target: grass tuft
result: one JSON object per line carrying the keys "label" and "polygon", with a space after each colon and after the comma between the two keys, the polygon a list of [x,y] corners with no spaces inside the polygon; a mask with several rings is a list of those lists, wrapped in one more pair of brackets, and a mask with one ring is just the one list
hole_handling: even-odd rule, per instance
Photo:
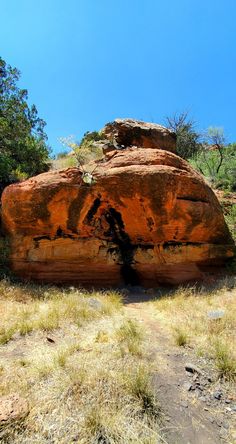
{"label": "grass tuft", "polygon": [[217,339],[214,344],[214,353],[217,369],[218,367],[219,374],[220,376],[225,378],[227,380],[235,380],[236,378],[236,360],[232,354],[230,348],[226,342],[221,340],[222,339]]}
{"label": "grass tuft", "polygon": [[151,373],[147,366],[142,363],[137,365],[137,367],[129,372],[125,379],[130,394],[136,398],[140,401],[143,414],[147,414],[153,416],[160,416],[160,410],[152,387],[151,386]]}
{"label": "grass tuft", "polygon": [[188,335],[186,331],[183,327],[175,327],[174,330],[174,337],[176,345],[181,346],[185,346],[188,342]]}
{"label": "grass tuft", "polygon": [[143,332],[140,326],[137,322],[130,319],[126,319],[116,332],[116,336],[119,344],[120,344],[120,349],[123,355],[124,353],[128,351],[130,353],[134,355],[140,355],[141,353],[141,346],[143,339]]}

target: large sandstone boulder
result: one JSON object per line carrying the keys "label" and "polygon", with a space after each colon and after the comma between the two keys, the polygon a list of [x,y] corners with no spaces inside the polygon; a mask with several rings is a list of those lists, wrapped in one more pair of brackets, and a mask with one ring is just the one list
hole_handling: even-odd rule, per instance
{"label": "large sandstone boulder", "polygon": [[201,176],[191,168],[188,163],[171,152],[151,147],[142,148],[133,146],[108,152],[104,160],[97,163],[91,184],[86,183],[82,171],[77,168],[48,172],[18,184],[12,185],[5,189],[2,199],[4,228],[10,238],[11,248],[11,267],[19,276],[49,282],[77,282],[83,285],[92,285],[107,286],[123,284],[141,284],[147,286],[153,286],[160,282],[175,283],[201,278],[202,272],[212,266],[220,265],[233,255],[233,245],[217,198]]}

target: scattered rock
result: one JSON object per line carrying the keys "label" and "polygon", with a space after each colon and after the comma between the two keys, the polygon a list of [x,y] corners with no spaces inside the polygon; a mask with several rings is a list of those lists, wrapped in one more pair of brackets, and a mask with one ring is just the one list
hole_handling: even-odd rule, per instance
{"label": "scattered rock", "polygon": [[225,429],[221,429],[219,435],[220,433],[220,437],[224,439],[227,438],[228,433]]}
{"label": "scattered rock", "polygon": [[220,419],[216,419],[216,424],[219,426],[217,427],[222,427],[223,421]]}
{"label": "scattered rock", "polygon": [[212,311],[209,311],[207,314],[208,318],[212,320],[216,320],[220,319],[224,316],[225,312],[224,310],[216,310]]}
{"label": "scattered rock", "polygon": [[187,382],[185,383],[184,383],[183,387],[186,391],[190,391],[195,388],[193,386],[191,383]]}
{"label": "scattered rock", "polygon": [[[194,373],[193,377],[193,381],[197,381],[198,377],[199,379],[199,374],[198,373]],[[188,373],[189,373],[189,372],[188,371]],[[191,377],[191,374],[190,375]]]}
{"label": "scattered rock", "polygon": [[0,426],[3,426],[5,424],[9,424],[16,421],[19,421],[25,418],[29,412],[29,406],[27,401],[23,398],[22,398],[17,394],[11,394],[13,395],[4,396],[0,397]]}
{"label": "scattered rock", "polygon": [[196,373],[200,375],[202,374],[202,372],[198,367],[191,363],[187,363],[186,365],[185,363],[185,370],[188,372],[192,373]]}
{"label": "scattered rock", "polygon": [[216,391],[213,395],[215,399],[220,400],[221,399],[223,394],[222,391]]}
{"label": "scattered rock", "polygon": [[184,401],[183,401],[179,404],[184,408],[188,408],[188,403]]}
{"label": "scattered rock", "polygon": [[50,343],[55,343],[55,340],[51,339],[53,338],[47,337],[46,340]]}
{"label": "scattered rock", "polygon": [[102,308],[102,303],[98,300],[94,298],[88,298],[87,301],[89,306],[94,309],[97,310],[101,310]]}
{"label": "scattered rock", "polygon": [[235,412],[236,412],[236,405],[232,405],[231,408],[232,411]]}

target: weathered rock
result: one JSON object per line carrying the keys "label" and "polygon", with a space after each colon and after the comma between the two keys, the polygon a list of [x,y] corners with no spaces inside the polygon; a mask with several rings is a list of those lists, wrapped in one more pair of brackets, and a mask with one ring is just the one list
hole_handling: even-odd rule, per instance
{"label": "weathered rock", "polygon": [[225,314],[225,310],[215,310],[207,312],[207,317],[211,320],[218,320],[223,318]]}
{"label": "weathered rock", "polygon": [[88,298],[87,301],[88,304],[92,309],[97,310],[101,310],[103,306],[101,302],[98,300],[94,298]]}
{"label": "weathered rock", "polygon": [[216,391],[213,395],[215,399],[220,400],[221,399],[223,394],[222,391]]}
{"label": "weathered rock", "polygon": [[[170,152],[154,148],[130,148],[112,151],[106,155],[106,160],[97,164],[91,185],[87,184],[83,181],[83,172],[75,168],[45,173],[21,183],[12,185],[6,188],[2,197],[4,231],[9,235],[11,247],[10,257],[12,270],[23,278],[51,282],[77,282],[83,285],[92,285],[105,286],[130,284],[135,285],[154,286],[161,282],[176,283],[203,278],[202,272],[212,265],[222,264],[225,260],[233,255],[233,245],[217,198],[201,176],[191,168],[187,162]],[[170,136],[163,136],[163,140],[169,140]],[[151,133],[150,143],[154,140]]]}
{"label": "weathered rock", "polygon": [[27,401],[23,398],[22,398],[17,394],[11,394],[13,395],[4,396],[0,397],[0,427],[4,426],[5,424],[9,424],[13,422],[21,420],[25,418],[29,412],[29,406]]}
{"label": "weathered rock", "polygon": [[115,121],[106,125],[103,130],[103,133],[111,143],[115,143],[115,146],[126,147],[136,146],[140,148],[154,148],[166,150],[174,152],[176,151],[176,134],[172,131],[160,125],[152,123],[149,123],[132,119],[116,119]]}
{"label": "weathered rock", "polygon": [[187,372],[194,373],[201,375],[202,373],[202,371],[195,365],[191,363],[187,363],[186,365],[185,363],[185,369]]}
{"label": "weathered rock", "polygon": [[193,385],[191,383],[187,382],[185,382],[183,386],[184,390],[189,391],[193,390],[194,389],[195,389]]}

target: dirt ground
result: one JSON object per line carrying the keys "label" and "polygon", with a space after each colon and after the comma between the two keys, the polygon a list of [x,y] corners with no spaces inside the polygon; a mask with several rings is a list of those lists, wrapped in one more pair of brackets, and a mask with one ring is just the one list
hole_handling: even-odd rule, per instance
{"label": "dirt ground", "polygon": [[[154,376],[154,382],[158,399],[164,413],[163,434],[168,444],[201,444],[236,443],[236,412],[231,409],[231,403],[236,401],[236,393],[232,393],[232,389],[220,384],[218,379],[206,359],[197,357],[193,350],[189,347],[176,347],[164,327],[157,323],[153,311],[152,306],[145,301],[138,302],[138,295],[131,295],[125,309],[127,315],[143,325],[148,336],[151,362],[155,361],[157,370]],[[185,371],[185,366],[189,362],[197,367],[202,373]],[[217,393],[221,399],[216,399]]]}

